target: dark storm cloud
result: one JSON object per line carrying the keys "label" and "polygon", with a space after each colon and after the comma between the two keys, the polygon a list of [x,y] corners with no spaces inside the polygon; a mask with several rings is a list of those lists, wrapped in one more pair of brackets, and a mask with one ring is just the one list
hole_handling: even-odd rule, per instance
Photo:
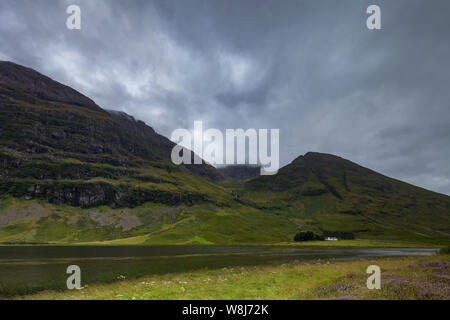
{"label": "dark storm cloud", "polygon": [[[90,1],[0,0],[0,59],[5,59],[29,66],[77,89],[92,98],[104,108],[123,110],[144,121],[168,137],[175,128],[192,128],[194,120],[203,120],[206,127],[227,128],[280,128],[280,151],[282,164],[286,164],[299,155],[311,150],[337,154],[390,176],[450,195],[450,92],[448,88],[450,81],[450,26],[448,1],[274,1],[248,0],[206,1],[136,1],[102,0]],[[82,10],[82,31],[73,31],[65,29],[66,7],[70,4],[79,4]],[[365,27],[366,9],[369,4],[379,4],[382,10],[382,31],[370,31]]]}

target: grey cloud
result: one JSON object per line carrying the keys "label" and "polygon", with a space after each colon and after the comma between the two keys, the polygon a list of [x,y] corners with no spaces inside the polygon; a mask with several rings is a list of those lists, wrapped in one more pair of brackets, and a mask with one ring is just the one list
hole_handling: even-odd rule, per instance
{"label": "grey cloud", "polygon": [[[183,1],[167,0],[142,1],[96,0],[55,1],[51,0],[1,0],[0,5],[0,56],[31,67],[86,94],[105,108],[123,110],[144,121],[168,137],[175,128],[192,128],[194,120],[204,120],[206,127],[227,128],[280,128],[280,153],[283,166],[308,150],[334,153],[390,176],[450,195],[450,109],[450,68],[448,60],[450,53],[450,2],[443,0],[429,2],[422,0],[377,1],[382,10],[382,31],[370,31],[365,27],[366,9],[372,1],[229,0],[225,1],[190,0]],[[65,28],[65,10],[68,4],[79,4],[82,9],[82,31],[70,31]]]}

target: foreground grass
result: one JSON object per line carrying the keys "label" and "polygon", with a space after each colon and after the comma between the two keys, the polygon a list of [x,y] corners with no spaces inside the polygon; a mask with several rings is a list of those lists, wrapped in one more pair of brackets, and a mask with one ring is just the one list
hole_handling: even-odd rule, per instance
{"label": "foreground grass", "polygon": [[[450,254],[433,256],[384,258],[354,261],[318,261],[306,263],[295,263],[249,267],[238,267],[150,276],[132,280],[124,279],[111,284],[97,284],[74,291],[44,291],[37,294],[20,297],[20,299],[167,299],[328,299],[450,299]],[[367,275],[366,270],[368,266],[373,264],[382,267],[382,288],[378,290],[368,290],[366,286]]]}

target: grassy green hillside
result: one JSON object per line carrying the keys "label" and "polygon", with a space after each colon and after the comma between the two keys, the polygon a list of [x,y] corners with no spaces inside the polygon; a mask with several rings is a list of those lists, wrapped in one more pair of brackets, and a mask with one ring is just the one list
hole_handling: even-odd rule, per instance
{"label": "grassy green hillside", "polygon": [[65,205],[54,205],[42,200],[28,200],[6,197],[1,197],[0,202],[0,241],[12,243],[30,242],[70,243],[108,241],[114,244],[218,244],[272,243],[282,241],[290,241],[295,233],[295,226],[286,218],[237,204],[221,207],[208,203],[195,204],[190,206],[182,204],[173,206],[148,202],[143,205],[132,208],[118,208],[114,209],[104,206],[86,209]]}
{"label": "grassy green hillside", "polygon": [[355,233],[357,237],[369,239],[383,238],[395,240],[412,239],[422,241],[443,242],[448,243],[450,235],[450,197],[419,188],[397,180],[392,179],[336,156],[318,153],[309,153],[296,159],[289,165],[283,168],[274,176],[263,176],[252,179],[242,186],[237,185],[241,203],[286,217],[300,226],[302,230],[308,230],[320,233],[324,231],[345,231]]}

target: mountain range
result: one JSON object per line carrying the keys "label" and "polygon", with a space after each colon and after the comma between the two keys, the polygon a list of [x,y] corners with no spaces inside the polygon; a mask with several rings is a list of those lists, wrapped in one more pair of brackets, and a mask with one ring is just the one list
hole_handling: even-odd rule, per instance
{"label": "mountain range", "polygon": [[349,232],[358,238],[429,242],[442,244],[450,242],[450,197],[393,179],[334,155],[311,152],[299,157],[272,176],[258,176],[259,168],[240,166],[217,169],[206,163],[199,165],[174,165],[170,159],[173,143],[146,124],[125,113],[103,109],[88,97],[33,70],[10,62],[0,62],[0,242],[46,242],[65,243],[107,241],[114,243],[171,244],[226,244],[290,242],[299,230],[330,233]]}

